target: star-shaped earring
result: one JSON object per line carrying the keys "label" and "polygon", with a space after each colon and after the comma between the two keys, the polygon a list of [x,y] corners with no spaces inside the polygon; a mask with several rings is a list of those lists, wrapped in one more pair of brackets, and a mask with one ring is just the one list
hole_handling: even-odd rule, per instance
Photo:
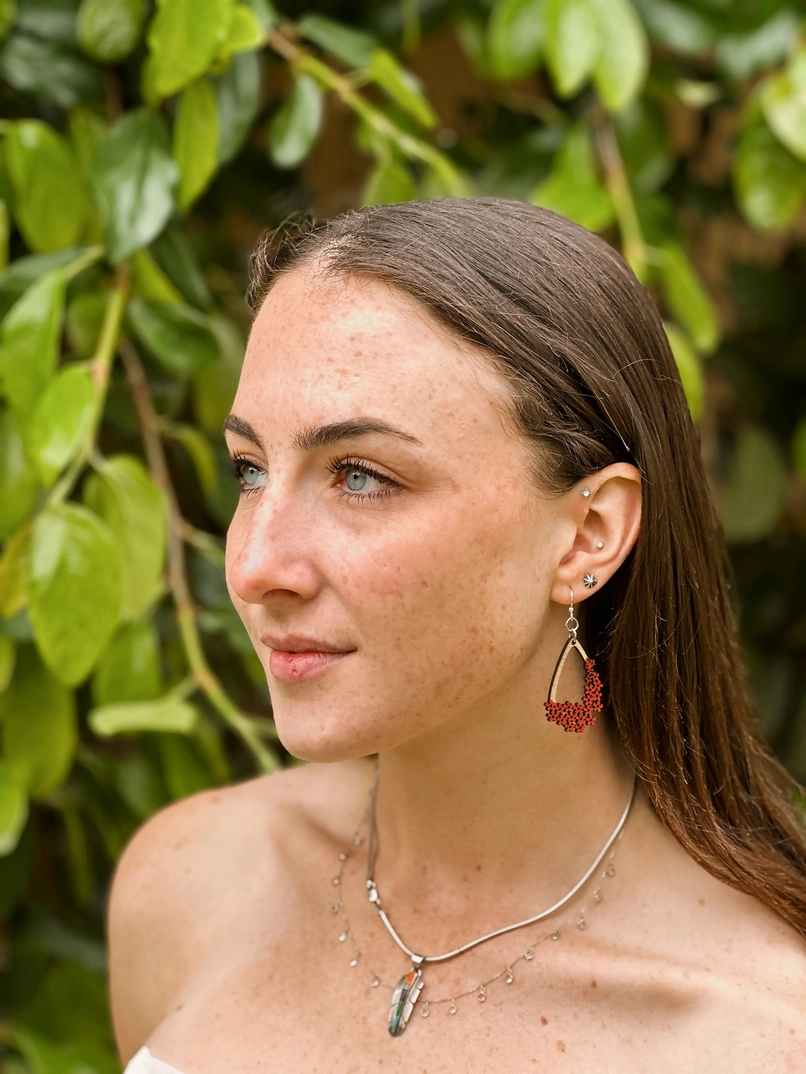
{"label": "star-shaped earring", "polygon": [[583,583],[586,588],[591,588],[597,584],[597,578],[591,574],[587,574],[583,579]]}

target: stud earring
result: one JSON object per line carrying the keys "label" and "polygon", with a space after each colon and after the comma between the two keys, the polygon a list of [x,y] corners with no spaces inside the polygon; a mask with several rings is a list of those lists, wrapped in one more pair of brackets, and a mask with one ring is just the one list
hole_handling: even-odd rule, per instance
{"label": "stud earring", "polygon": [[[549,689],[548,698],[544,704],[549,722],[553,722],[563,727],[565,731],[580,733],[595,722],[595,713],[602,710],[602,682],[595,668],[595,661],[588,657],[577,637],[579,623],[574,614],[573,588],[569,587],[571,598],[568,617],[565,623],[569,635],[563,647],[553,673]],[[556,702],[556,693],[560,677],[566,660],[572,648],[576,649],[582,658],[586,667],[582,702]]]}
{"label": "stud earring", "polygon": [[589,497],[591,494],[591,490],[587,487],[583,489],[582,494],[583,497]]}
{"label": "stud earring", "polygon": [[591,588],[597,584],[598,580],[594,575],[588,573],[583,579],[583,583],[586,588]]}
{"label": "stud earring", "polygon": [[596,544],[596,548],[600,550],[604,547],[604,543],[601,541],[597,541]]}

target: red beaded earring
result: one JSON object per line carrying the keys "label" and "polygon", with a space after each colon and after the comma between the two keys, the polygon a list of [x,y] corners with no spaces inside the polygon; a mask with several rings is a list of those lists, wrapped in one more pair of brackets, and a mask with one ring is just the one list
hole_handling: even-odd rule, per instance
{"label": "red beaded earring", "polygon": [[[561,652],[553,673],[545,706],[548,720],[562,726],[566,732],[575,732],[580,733],[595,722],[595,714],[602,709],[602,682],[595,668],[595,661],[588,657],[577,637],[579,623],[574,614],[573,590],[570,586],[571,600],[568,617],[565,623],[569,636]],[[586,668],[583,697],[581,702],[557,702],[555,698],[558,684],[566,660],[573,647],[577,650],[585,663]],[[585,584],[589,589],[595,581],[589,583],[586,577]]]}

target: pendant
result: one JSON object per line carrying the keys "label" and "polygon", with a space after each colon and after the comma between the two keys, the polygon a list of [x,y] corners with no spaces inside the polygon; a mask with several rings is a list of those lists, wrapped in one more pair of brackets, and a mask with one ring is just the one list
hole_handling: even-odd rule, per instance
{"label": "pendant", "polygon": [[402,1035],[424,983],[422,976],[422,969],[414,965],[410,970],[402,977],[394,991],[388,1017],[388,1028],[391,1035],[396,1036]]}

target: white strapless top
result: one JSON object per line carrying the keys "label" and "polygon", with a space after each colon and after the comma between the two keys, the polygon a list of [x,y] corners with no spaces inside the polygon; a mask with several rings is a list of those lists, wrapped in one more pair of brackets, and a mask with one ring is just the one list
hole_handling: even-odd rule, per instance
{"label": "white strapless top", "polygon": [[134,1054],[122,1074],[184,1074],[179,1069],[153,1055],[147,1045],[143,1045],[138,1052]]}

